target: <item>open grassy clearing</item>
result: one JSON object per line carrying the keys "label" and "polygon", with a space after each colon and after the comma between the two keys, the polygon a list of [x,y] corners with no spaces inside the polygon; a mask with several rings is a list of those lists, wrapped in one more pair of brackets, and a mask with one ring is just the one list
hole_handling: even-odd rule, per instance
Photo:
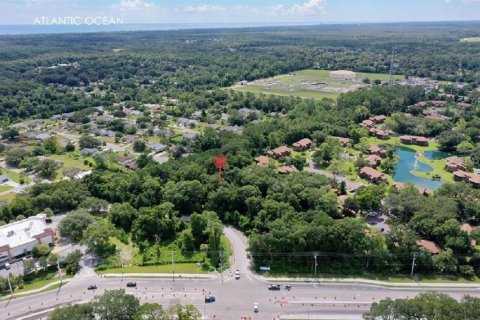
{"label": "open grassy clearing", "polygon": [[3,195],[0,195],[0,202],[4,202],[9,203],[15,198],[16,194],[17,193],[11,192]]}
{"label": "open grassy clearing", "polygon": [[4,192],[12,189],[14,188],[12,186],[4,185],[0,185],[0,192]]}
{"label": "open grassy clearing", "polygon": [[[356,79],[351,80],[335,79],[330,77],[330,70],[317,70],[309,69],[295,72],[285,75],[281,75],[270,78],[256,80],[246,85],[232,87],[237,91],[278,95],[287,96],[296,96],[304,98],[309,98],[318,99],[327,98],[336,99],[342,93],[354,90],[367,86],[362,80],[366,77],[372,81],[374,80],[389,81],[389,74],[363,73],[357,73]],[[397,74],[394,79],[402,79],[405,77]]]}
{"label": "open grassy clearing", "polygon": [[165,265],[145,266],[130,266],[123,268],[115,268],[98,271],[99,274],[118,273],[171,273],[175,270],[175,273],[202,274],[207,273],[196,263],[175,263],[174,270],[172,264]]}
{"label": "open grassy clearing", "polygon": [[0,167],[0,170],[1,174],[6,176],[16,183],[20,183],[20,177],[24,177],[23,178],[24,183],[29,183],[30,181],[30,179],[26,176],[3,167]]}
{"label": "open grassy clearing", "polygon": [[473,43],[480,43],[480,37],[470,37],[468,38],[464,38],[460,39],[460,42]]}

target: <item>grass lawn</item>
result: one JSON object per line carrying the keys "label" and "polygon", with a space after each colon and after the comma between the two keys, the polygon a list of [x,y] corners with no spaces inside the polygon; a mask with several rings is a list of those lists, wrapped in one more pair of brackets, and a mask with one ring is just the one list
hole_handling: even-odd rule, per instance
{"label": "grass lawn", "polygon": [[0,202],[4,202],[9,203],[15,198],[16,194],[16,193],[11,192],[3,195],[0,195]]}
{"label": "grass lawn", "polygon": [[12,186],[4,185],[0,185],[0,192],[4,192],[12,189],[14,188]]}
{"label": "grass lawn", "polygon": [[[6,175],[8,177],[13,181],[17,183],[20,183],[20,177],[23,175],[3,167],[0,167],[0,170],[2,175]],[[30,179],[25,175],[24,174],[23,176],[24,183],[29,183],[30,181]]]}
{"label": "grass lawn", "polygon": [[[279,75],[272,78],[260,79],[244,86],[237,86],[231,87],[235,90],[245,92],[251,92],[257,94],[271,94],[285,96],[297,96],[303,98],[321,99],[326,98],[335,99],[343,92],[354,90],[360,87],[369,86],[360,80],[366,78],[373,80],[377,79],[383,81],[389,80],[389,74],[363,73],[358,73],[355,80],[334,79],[330,77],[330,70],[316,70],[310,69],[293,72],[287,75]],[[405,77],[397,74],[395,79],[402,79]]]}
{"label": "grass lawn", "polygon": [[[144,266],[130,266],[123,268],[123,273],[172,273],[173,269],[172,263],[166,265]],[[175,267],[175,273],[203,274],[207,272],[198,267],[196,263],[183,263],[177,264],[176,262]],[[122,268],[114,268],[98,271],[99,274],[114,273],[122,273]]]}
{"label": "grass lawn", "polygon": [[55,155],[48,156],[53,160],[58,160],[63,162],[63,166],[55,171],[57,174],[56,179],[59,180],[63,179],[64,175],[64,169],[73,168],[77,168],[83,170],[89,170],[92,168],[84,164],[84,160],[88,160],[90,162],[94,163],[93,158],[89,157],[83,157],[78,154],[80,153],[65,153],[67,154]]}

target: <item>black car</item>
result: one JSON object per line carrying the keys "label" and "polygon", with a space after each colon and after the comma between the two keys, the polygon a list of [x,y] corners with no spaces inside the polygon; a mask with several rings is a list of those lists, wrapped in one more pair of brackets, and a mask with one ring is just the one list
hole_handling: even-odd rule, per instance
{"label": "black car", "polygon": [[213,296],[205,296],[205,303],[212,303],[216,301],[215,297]]}
{"label": "black car", "polygon": [[136,282],[127,282],[126,286],[129,287],[136,287],[137,286]]}
{"label": "black car", "polygon": [[90,285],[86,288],[89,290],[96,290],[97,288],[97,286],[95,285]]}
{"label": "black car", "polygon": [[268,290],[279,290],[281,289],[280,285],[277,285],[273,284],[268,286]]}

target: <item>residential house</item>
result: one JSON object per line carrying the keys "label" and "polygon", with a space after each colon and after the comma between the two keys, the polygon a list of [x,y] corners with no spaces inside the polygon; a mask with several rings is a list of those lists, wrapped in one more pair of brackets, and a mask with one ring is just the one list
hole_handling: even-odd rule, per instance
{"label": "residential house", "polygon": [[256,163],[257,161],[257,165],[261,166],[266,167],[269,165],[269,158],[265,156],[260,156],[256,158],[255,159]]}
{"label": "residential house", "polygon": [[165,151],[167,148],[167,146],[162,144],[153,144],[148,146],[154,153],[159,153]]}
{"label": "residential house", "polygon": [[428,103],[424,101],[420,102],[419,102],[414,105],[415,106],[420,108],[424,108],[428,106]]}
{"label": "residential house", "polygon": [[290,155],[290,151],[287,146],[282,146],[271,150],[267,151],[267,154],[272,157],[277,158],[282,158]]}
{"label": "residential house", "polygon": [[383,158],[387,156],[387,150],[384,148],[377,146],[371,146],[369,149],[370,154],[373,154]]}
{"label": "residential house", "polygon": [[467,166],[465,162],[462,158],[455,156],[451,156],[453,157],[449,157],[446,159],[445,170],[446,170],[450,172],[461,171],[465,171],[467,170]]}
{"label": "residential house", "polygon": [[461,108],[462,109],[469,109],[473,106],[472,105],[468,103],[464,103],[460,102],[461,103],[457,103],[457,107]]}
{"label": "residential house", "polygon": [[416,243],[419,248],[433,254],[437,254],[441,252],[441,248],[434,242],[427,240],[418,240]]}
{"label": "residential house", "polygon": [[455,182],[456,181],[460,181],[469,182],[472,186],[476,188],[480,188],[480,176],[475,175],[475,174],[460,170],[453,172]]}
{"label": "residential house", "polygon": [[344,148],[346,146],[350,143],[350,139],[349,138],[341,137],[332,137],[338,140]]}
{"label": "residential house", "polygon": [[367,165],[373,168],[378,167],[376,166],[380,165],[382,159],[380,156],[373,154],[366,157],[364,160]]}
{"label": "residential house", "polygon": [[390,132],[388,131],[383,130],[375,128],[370,128],[369,131],[370,134],[381,139],[388,139],[390,136]]}
{"label": "residential house", "polygon": [[376,124],[380,124],[384,122],[388,118],[384,115],[377,115],[379,116],[375,116],[369,119],[371,120]]}
{"label": "residential house", "polygon": [[309,138],[305,138],[293,143],[293,149],[297,151],[302,151],[306,150],[310,148],[312,144],[312,142]]}
{"label": "residential house", "polygon": [[368,129],[373,127],[376,124],[371,120],[364,120],[363,122],[362,120],[361,126],[365,128],[369,128]]}
{"label": "residential house", "polygon": [[278,173],[283,174],[289,174],[299,171],[293,166],[283,166],[279,168],[278,169]]}
{"label": "residential house", "polygon": [[419,136],[415,136],[403,135],[405,136],[401,136],[400,139],[401,143],[406,144],[412,144],[422,146],[428,146],[429,140],[428,138]]}
{"label": "residential house", "polygon": [[382,183],[386,183],[388,180],[388,176],[372,168],[365,166],[360,170],[359,175],[360,177],[369,181],[372,183],[376,183],[377,184]]}
{"label": "residential house", "polygon": [[444,107],[447,103],[447,101],[434,100],[430,100],[429,102],[428,100],[428,104],[435,107]]}
{"label": "residential house", "polygon": [[[431,195],[432,193],[432,191],[426,188],[418,186],[414,186],[420,194],[427,197]],[[398,191],[406,187],[406,184],[399,182],[397,182],[393,184],[393,188],[397,190]]]}
{"label": "residential house", "polygon": [[117,157],[117,163],[125,166],[127,164],[135,161],[135,159],[131,157],[122,156],[118,156],[120,157]]}

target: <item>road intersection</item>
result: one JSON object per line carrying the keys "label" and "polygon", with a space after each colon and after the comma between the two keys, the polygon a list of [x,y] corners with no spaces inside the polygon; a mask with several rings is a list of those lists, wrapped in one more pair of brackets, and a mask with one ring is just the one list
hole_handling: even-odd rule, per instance
{"label": "road intersection", "polygon": [[[271,291],[266,288],[270,283],[267,279],[254,275],[249,268],[250,262],[246,253],[246,238],[236,230],[226,227],[225,234],[233,246],[232,268],[224,273],[223,282],[219,276],[211,279],[190,278],[186,275],[178,275],[174,278],[143,278],[139,276],[133,277],[129,275],[122,278],[114,277],[102,277],[92,274],[76,277],[59,289],[48,291],[25,297],[17,298],[0,303],[0,319],[45,319],[47,314],[56,307],[67,304],[87,302],[106,290],[122,288],[139,298],[141,302],[153,302],[160,303],[166,307],[180,303],[184,304],[188,303],[196,305],[206,319],[236,320],[248,317],[253,319],[361,319],[361,315],[370,308],[371,303],[389,297],[393,299],[398,298],[412,297],[422,292],[439,291],[446,293],[457,299],[466,294],[478,297],[480,292],[477,287],[461,288],[448,287],[442,288],[414,287],[387,287],[365,284],[302,282],[290,282],[292,289],[288,291],[283,286],[288,282],[282,281],[281,291]],[[217,302],[205,304],[204,295],[214,295]],[[137,288],[126,288],[126,282],[132,280],[137,282]],[[98,290],[86,290],[89,284],[97,284]],[[240,270],[240,279],[236,280],[233,273],[236,269]],[[259,310],[258,314],[253,312],[253,304],[258,302]]]}

